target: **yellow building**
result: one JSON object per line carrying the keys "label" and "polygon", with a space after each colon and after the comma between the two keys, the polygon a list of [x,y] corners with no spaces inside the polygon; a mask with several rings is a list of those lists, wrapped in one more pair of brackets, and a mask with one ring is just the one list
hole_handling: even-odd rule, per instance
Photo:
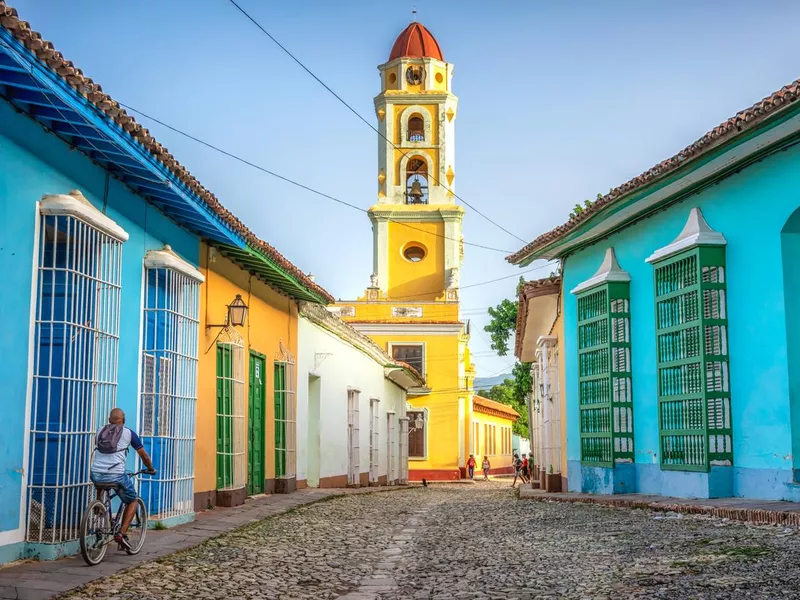
{"label": "yellow building", "polygon": [[468,354],[469,328],[459,318],[459,271],[463,256],[462,222],[464,210],[454,202],[455,176],[454,132],[458,100],[451,90],[453,66],[445,62],[439,45],[427,29],[418,23],[412,23],[398,36],[387,62],[379,66],[382,89],[375,99],[379,133],[377,204],[368,209],[373,231],[373,276],[364,296],[353,302],[341,302],[336,309],[341,317],[374,340],[393,357],[417,368],[426,378],[427,388],[410,390],[409,479],[459,479],[463,474],[472,442],[472,383],[475,373]]}
{"label": "yellow building", "polygon": [[520,289],[515,344],[515,355],[522,362],[531,363],[532,386],[531,399],[528,406],[531,441],[531,450],[534,455],[533,486],[550,491],[565,491],[567,487],[566,434],[566,419],[561,416],[566,414],[565,373],[563,346],[563,321],[562,316],[563,298],[561,277],[551,277],[528,282]]}
{"label": "yellow building", "polygon": [[490,399],[475,395],[472,399],[472,444],[470,450],[476,461],[476,473],[480,472],[484,457],[489,458],[490,468],[490,474],[513,473],[513,450],[512,445],[513,425],[520,416],[512,407]]}
{"label": "yellow building", "polygon": [[200,291],[200,344],[198,369],[195,456],[195,511],[217,506],[241,505],[249,494],[293,492],[296,486],[296,358],[298,354],[298,300],[324,304],[333,299],[270,246],[245,230],[246,249],[201,244],[200,271],[205,278]]}

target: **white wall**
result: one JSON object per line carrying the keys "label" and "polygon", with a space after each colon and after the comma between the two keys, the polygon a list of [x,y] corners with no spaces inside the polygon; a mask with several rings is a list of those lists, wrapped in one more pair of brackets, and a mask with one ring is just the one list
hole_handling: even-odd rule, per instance
{"label": "white wall", "polygon": [[[379,398],[378,430],[379,434],[379,475],[387,475],[387,412],[395,411],[395,420],[405,415],[406,392],[384,377],[383,366],[343,340],[301,316],[299,323],[299,350],[297,376],[297,481],[307,480],[309,451],[308,443],[309,417],[308,405],[309,375],[318,376],[320,385],[320,478],[348,475],[347,425],[348,413],[348,388],[359,389],[360,473],[368,473],[370,464],[370,398]],[[399,444],[395,445],[395,458],[399,457]],[[399,437],[399,421],[394,430]],[[399,467],[395,467],[395,477],[399,476]]]}

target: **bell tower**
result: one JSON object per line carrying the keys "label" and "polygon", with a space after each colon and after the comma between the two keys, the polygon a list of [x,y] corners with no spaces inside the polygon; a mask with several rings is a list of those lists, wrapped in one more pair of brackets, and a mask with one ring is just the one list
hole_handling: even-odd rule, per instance
{"label": "bell tower", "polygon": [[379,66],[381,90],[374,100],[380,135],[378,139],[378,180],[377,203],[368,210],[373,228],[373,288],[378,287],[382,300],[457,301],[459,272],[462,258],[461,228],[463,209],[454,203],[455,177],[454,131],[458,100],[451,92],[453,66],[445,61],[438,42],[422,24],[414,21],[399,35],[392,48],[388,61]]}

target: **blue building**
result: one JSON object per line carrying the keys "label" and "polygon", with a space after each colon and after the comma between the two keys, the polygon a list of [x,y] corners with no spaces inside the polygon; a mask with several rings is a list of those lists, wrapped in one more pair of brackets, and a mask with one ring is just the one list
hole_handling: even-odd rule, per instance
{"label": "blue building", "polygon": [[615,189],[563,225],[539,237],[507,259],[514,264],[525,265],[536,259],[560,259],[563,276],[564,351],[566,371],[568,490],[602,494],[635,493],[702,498],[727,496],[800,501],[800,235],[800,81],[796,81],[728,120],[673,157]]}
{"label": "blue building", "polygon": [[242,228],[186,170],[115,102],[0,2],[0,269],[3,279],[0,304],[5,323],[0,334],[0,377],[3,381],[2,424],[0,431],[0,563],[26,556],[49,558],[74,551],[79,519],[90,495],[89,468],[94,434],[106,421],[110,407],[120,406],[141,433],[159,468],[159,476],[140,489],[159,518],[181,521],[192,517],[193,452],[200,274],[197,268],[201,240],[243,249]]}

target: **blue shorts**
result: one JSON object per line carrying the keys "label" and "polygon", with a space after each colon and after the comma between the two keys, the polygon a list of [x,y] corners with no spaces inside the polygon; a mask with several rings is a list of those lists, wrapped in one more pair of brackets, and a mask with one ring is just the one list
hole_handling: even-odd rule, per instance
{"label": "blue shorts", "polygon": [[131,478],[125,473],[118,474],[112,473],[96,473],[92,472],[90,475],[91,481],[96,484],[104,484],[113,483],[117,485],[117,492],[121,500],[126,504],[134,502],[137,498],[137,494]]}

